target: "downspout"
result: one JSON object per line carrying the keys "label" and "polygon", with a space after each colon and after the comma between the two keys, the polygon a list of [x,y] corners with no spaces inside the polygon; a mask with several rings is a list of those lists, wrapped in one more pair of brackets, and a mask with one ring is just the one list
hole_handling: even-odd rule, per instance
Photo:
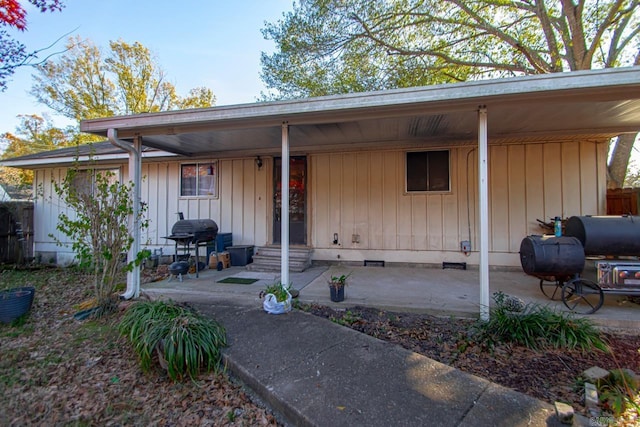
{"label": "downspout", "polygon": [[478,180],[479,190],[479,258],[480,292],[480,320],[485,321],[490,321],[489,298],[489,235],[488,226],[489,222],[488,211],[488,132],[487,107],[483,105],[478,108],[478,170],[479,176]]}
{"label": "downspout", "polygon": [[[139,218],[140,214],[141,162],[141,144],[140,137],[136,137],[133,144],[117,139],[117,130],[109,128],[107,132],[108,140],[115,146],[124,150],[129,153],[129,180],[133,182],[133,213],[129,217],[129,229],[133,231],[133,241],[128,253],[128,261],[136,260],[137,255],[140,251],[140,229]],[[120,295],[122,299],[126,299],[137,298],[140,293],[140,266],[135,264],[132,271],[127,272],[127,288],[124,294]]]}

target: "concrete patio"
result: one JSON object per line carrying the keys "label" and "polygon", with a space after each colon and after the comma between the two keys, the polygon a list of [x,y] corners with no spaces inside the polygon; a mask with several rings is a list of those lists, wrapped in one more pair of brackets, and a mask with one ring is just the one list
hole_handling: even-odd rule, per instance
{"label": "concrete patio", "polygon": [[[302,273],[290,273],[290,280],[294,288],[300,291],[298,301],[326,305],[336,308],[346,308],[357,305],[370,306],[393,311],[409,311],[448,316],[478,317],[480,296],[478,270],[469,270],[416,267],[331,265],[327,266],[315,266]],[[143,291],[151,295],[168,297],[177,300],[205,300],[209,301],[233,299],[242,304],[261,306],[259,294],[266,286],[279,281],[280,274],[247,271],[245,267],[233,267],[220,271],[206,269],[199,274],[199,279],[192,275],[181,282],[176,279],[143,284]],[[522,298],[525,302],[546,305],[559,311],[569,312],[561,301],[550,300],[540,291],[538,279],[527,275],[520,271],[490,271],[490,295],[499,291]],[[640,305],[631,302],[623,295],[609,295],[605,292],[604,304],[595,314],[584,315],[597,324],[606,327],[638,330],[640,326]],[[333,275],[338,275],[351,273],[345,292],[345,301],[335,304],[330,301],[327,281]],[[259,280],[249,285],[221,283],[217,282],[228,277],[254,278]]]}

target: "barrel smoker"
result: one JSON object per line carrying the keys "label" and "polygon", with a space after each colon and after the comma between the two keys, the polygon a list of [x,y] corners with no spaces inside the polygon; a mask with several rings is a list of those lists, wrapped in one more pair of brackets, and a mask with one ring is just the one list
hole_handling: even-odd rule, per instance
{"label": "barrel smoker", "polygon": [[[520,252],[521,264],[524,272],[540,279],[540,290],[551,299],[561,299],[568,309],[577,313],[588,314],[594,313],[604,304],[604,294],[640,296],[640,262],[637,258],[640,254],[640,216],[572,216],[566,222],[564,235],[559,237],[552,235],[536,235],[528,236],[521,241]],[[594,263],[595,273],[590,274],[594,277],[585,278],[584,268],[587,261]]]}

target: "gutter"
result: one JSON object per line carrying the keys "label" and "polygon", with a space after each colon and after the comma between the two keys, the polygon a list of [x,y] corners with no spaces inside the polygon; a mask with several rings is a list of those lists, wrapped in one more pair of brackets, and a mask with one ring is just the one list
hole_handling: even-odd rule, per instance
{"label": "gutter", "polygon": [[[101,155],[86,155],[75,157],[68,156],[62,157],[45,157],[37,159],[17,160],[9,159],[0,161],[0,166],[14,167],[28,169],[44,166],[73,164],[77,162],[80,163],[91,161],[101,162],[116,161],[121,161],[128,158],[128,155],[122,154],[105,154]],[[172,153],[162,152],[148,152],[140,155],[146,159],[157,158],[170,160],[178,156]]]}
{"label": "gutter", "polygon": [[[124,150],[129,153],[129,180],[133,182],[133,213],[129,219],[129,225],[133,235],[133,241],[127,257],[129,261],[135,260],[140,250],[140,230],[139,217],[140,213],[141,163],[141,147],[140,138],[136,138],[133,144],[117,139],[117,130],[110,127],[107,131],[108,140],[115,146]],[[128,299],[140,297],[140,266],[135,264],[133,270],[127,273],[127,288],[124,294],[120,295],[121,299]]]}

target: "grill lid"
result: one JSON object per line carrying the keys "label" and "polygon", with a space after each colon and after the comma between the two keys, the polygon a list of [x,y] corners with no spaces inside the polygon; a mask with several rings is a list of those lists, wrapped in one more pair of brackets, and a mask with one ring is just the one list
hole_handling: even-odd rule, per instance
{"label": "grill lid", "polygon": [[203,242],[215,240],[218,232],[218,226],[212,219],[193,219],[191,220],[179,220],[172,226],[171,235],[166,238],[177,240],[192,237],[192,242]]}

